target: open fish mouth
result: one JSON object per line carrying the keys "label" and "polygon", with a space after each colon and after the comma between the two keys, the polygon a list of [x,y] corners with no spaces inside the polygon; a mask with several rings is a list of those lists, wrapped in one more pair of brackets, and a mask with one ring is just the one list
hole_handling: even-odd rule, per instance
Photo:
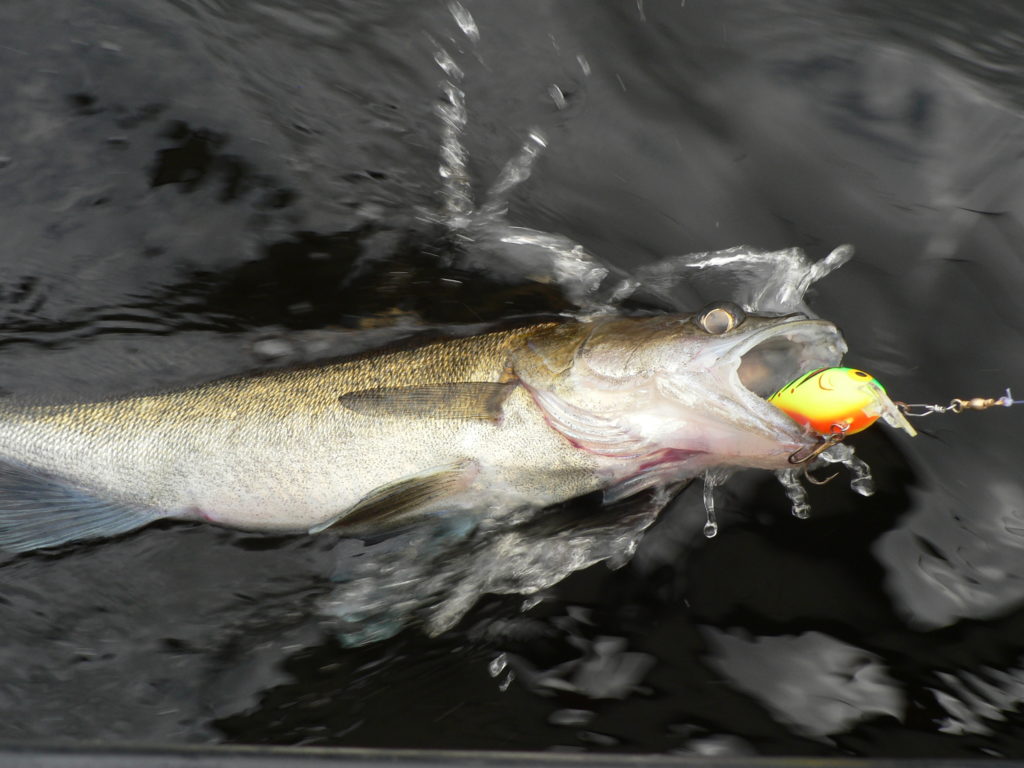
{"label": "open fish mouth", "polygon": [[733,389],[749,407],[777,424],[793,424],[787,415],[765,402],[769,398],[785,385],[808,371],[839,365],[847,347],[836,327],[827,321],[807,319],[801,315],[794,315],[791,319],[781,318],[779,323],[755,332],[733,347],[723,361]]}

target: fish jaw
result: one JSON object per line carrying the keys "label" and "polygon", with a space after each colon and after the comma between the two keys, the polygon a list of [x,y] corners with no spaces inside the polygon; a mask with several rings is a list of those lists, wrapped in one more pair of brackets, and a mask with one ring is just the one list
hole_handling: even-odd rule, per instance
{"label": "fish jaw", "polygon": [[706,454],[702,461],[707,467],[738,466],[778,469],[789,467],[788,457],[794,452],[816,443],[820,437],[766,401],[790,373],[797,375],[812,368],[838,366],[847,347],[837,328],[829,322],[794,316],[754,332],[724,350],[713,344],[693,358],[685,370],[670,373],[659,379],[657,387],[669,405],[661,410],[674,412],[675,418],[662,424],[651,436],[661,444],[676,451],[696,451]]}
{"label": "fish jaw", "polygon": [[580,450],[596,455],[604,475],[612,485],[638,479],[632,487],[638,488],[686,480],[708,469],[747,467],[769,469],[787,468],[789,455],[814,443],[819,438],[765,400],[778,388],[807,369],[838,365],[847,347],[833,324],[796,315],[779,318],[757,318],[750,330],[717,337],[702,336],[687,329],[668,343],[660,336],[655,350],[646,350],[645,374],[636,374],[636,354],[628,356],[620,377],[614,376],[611,365],[605,365],[598,376],[589,364],[577,365],[552,387],[526,384],[550,425]]}

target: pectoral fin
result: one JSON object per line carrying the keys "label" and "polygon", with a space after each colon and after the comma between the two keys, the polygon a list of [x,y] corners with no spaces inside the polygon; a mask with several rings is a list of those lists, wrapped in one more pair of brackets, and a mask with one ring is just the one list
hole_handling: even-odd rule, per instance
{"label": "pectoral fin", "polygon": [[353,391],[340,395],[339,402],[351,411],[368,415],[384,415],[442,419],[479,419],[495,421],[501,418],[503,404],[517,384],[516,380],[505,382],[457,382],[405,387],[375,388]]}
{"label": "pectoral fin", "polygon": [[309,529],[309,533],[314,534],[335,526],[346,528],[365,527],[382,527],[390,525],[465,489],[475,476],[477,467],[473,461],[465,461],[442,467],[435,468],[379,487],[372,491],[351,509]]}
{"label": "pectoral fin", "polygon": [[114,536],[136,529],[168,515],[160,510],[136,507],[100,498],[48,474],[12,463],[0,462],[0,549],[18,552],[59,545],[76,540]]}

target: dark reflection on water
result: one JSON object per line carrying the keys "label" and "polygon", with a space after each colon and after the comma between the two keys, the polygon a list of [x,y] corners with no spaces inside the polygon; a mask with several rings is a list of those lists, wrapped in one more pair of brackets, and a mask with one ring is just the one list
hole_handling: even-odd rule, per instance
{"label": "dark reflection on water", "polygon": [[[1021,120],[1023,15],[1011,5],[982,10],[964,3],[802,2],[466,3],[481,32],[472,45],[442,3],[173,2],[39,3],[15,0],[1,7],[0,206],[5,241],[0,278],[0,388],[9,393],[78,398],[171,385],[292,361],[321,359],[406,335],[422,324],[475,323],[566,307],[554,287],[447,269],[442,263],[460,244],[419,215],[437,203],[437,42],[449,47],[466,74],[471,172],[482,186],[535,125],[550,143],[532,179],[512,198],[512,222],[573,237],[604,259],[628,269],[660,256],[750,243],[763,249],[799,245],[819,255],[841,241],[858,245],[856,260],[819,285],[812,305],[845,330],[853,364],[878,374],[896,398],[924,402],[999,393],[1022,381]],[[161,525],[121,539],[0,562],[0,739],[118,740],[750,753],[909,755],[1024,754],[1024,491],[1020,477],[1022,416],[1015,410],[929,419],[916,441],[875,430],[857,441],[875,471],[879,493],[867,501],[836,485],[812,490],[813,518],[794,521],[777,486],[753,474],[725,487],[721,534],[706,542],[692,493],[666,512],[627,567],[613,572],[600,565],[566,579],[525,614],[516,596],[486,599],[453,631],[431,640],[414,631],[359,649],[343,649],[311,611],[333,565],[329,540],[260,537],[189,525]]]}

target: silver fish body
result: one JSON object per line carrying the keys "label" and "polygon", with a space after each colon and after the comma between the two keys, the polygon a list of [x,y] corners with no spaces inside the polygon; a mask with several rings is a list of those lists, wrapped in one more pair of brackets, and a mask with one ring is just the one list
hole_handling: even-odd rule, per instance
{"label": "silver fish body", "polygon": [[461,509],[491,515],[544,507],[600,488],[615,499],[655,485],[679,482],[715,466],[785,467],[788,454],[809,444],[810,435],[763,399],[805,369],[838,364],[845,346],[831,323],[798,317],[776,318],[743,317],[740,309],[730,306],[692,316],[619,317],[548,322],[377,353],[320,366],[226,379],[187,389],[100,402],[51,405],[6,405],[0,412],[0,547],[17,551],[126,532],[159,518],[199,519],[242,529],[311,532],[335,525],[356,531],[416,516]]}

